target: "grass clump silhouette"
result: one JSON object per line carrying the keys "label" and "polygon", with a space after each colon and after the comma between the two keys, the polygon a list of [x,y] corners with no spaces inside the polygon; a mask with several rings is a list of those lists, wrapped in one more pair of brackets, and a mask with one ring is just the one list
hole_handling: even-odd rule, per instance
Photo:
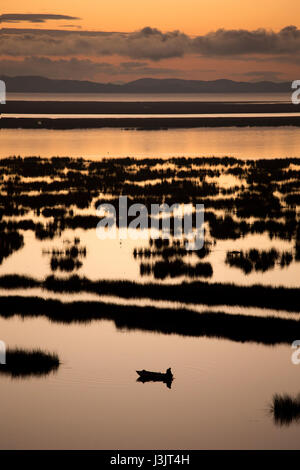
{"label": "grass clump silhouette", "polygon": [[5,257],[6,258],[9,257],[12,253],[19,250],[20,249],[24,246],[24,240],[22,235],[17,232],[13,231],[9,231],[11,232],[1,232],[0,245],[0,265],[3,261]]}
{"label": "grass clump silhouette", "polygon": [[28,351],[21,349],[8,349],[6,353],[6,364],[0,364],[0,373],[16,378],[20,377],[37,376],[41,376],[46,375],[57,370],[60,364],[60,361],[57,355],[53,353],[44,352],[38,349],[33,349]]}
{"label": "grass clump silhouette", "polygon": [[279,425],[289,425],[293,422],[300,422],[300,394],[294,398],[286,394],[284,395],[274,394],[273,401],[271,407],[271,411],[273,414],[275,423]]}

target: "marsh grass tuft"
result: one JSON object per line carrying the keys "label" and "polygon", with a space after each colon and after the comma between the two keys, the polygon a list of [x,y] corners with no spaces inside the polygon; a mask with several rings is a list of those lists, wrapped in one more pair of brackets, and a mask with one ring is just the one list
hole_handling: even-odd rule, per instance
{"label": "marsh grass tuft", "polygon": [[300,394],[294,398],[286,394],[283,395],[275,394],[273,400],[271,407],[271,411],[273,414],[275,423],[282,426],[284,425],[286,426],[294,422],[300,422]]}

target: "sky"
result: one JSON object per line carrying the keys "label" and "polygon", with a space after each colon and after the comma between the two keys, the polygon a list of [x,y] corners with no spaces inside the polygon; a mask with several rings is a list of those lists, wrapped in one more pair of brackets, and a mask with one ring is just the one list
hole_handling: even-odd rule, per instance
{"label": "sky", "polygon": [[279,81],[300,79],[300,0],[126,0],[111,0],[107,3],[96,0],[43,0],[12,0],[1,7],[0,74],[13,76],[22,75],[39,75],[51,78],[75,79],[119,83],[146,77],[161,78],[181,78],[207,80],[224,78],[243,81],[253,81],[266,80]]}

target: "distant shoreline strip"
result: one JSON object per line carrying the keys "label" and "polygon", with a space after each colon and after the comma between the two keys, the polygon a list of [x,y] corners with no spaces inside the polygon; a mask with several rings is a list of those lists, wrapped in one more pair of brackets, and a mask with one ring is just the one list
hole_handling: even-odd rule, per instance
{"label": "distant shoreline strip", "polygon": [[300,288],[275,287],[258,285],[248,286],[239,286],[231,284],[211,283],[203,281],[197,281],[189,283],[183,282],[178,290],[177,284],[159,284],[155,283],[143,284],[131,281],[109,281],[105,280],[93,281],[83,277],[73,276],[67,279],[62,279],[50,276],[43,280],[17,275],[0,275],[0,287],[4,289],[29,289],[39,287],[48,291],[65,293],[82,292],[97,294],[100,296],[111,295],[126,299],[146,299],[180,302],[187,304],[224,305],[253,307],[294,312],[300,312]]}

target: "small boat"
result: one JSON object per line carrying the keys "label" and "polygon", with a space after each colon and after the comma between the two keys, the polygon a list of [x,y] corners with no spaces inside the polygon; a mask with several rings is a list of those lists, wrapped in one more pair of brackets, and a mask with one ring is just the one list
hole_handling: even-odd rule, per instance
{"label": "small boat", "polygon": [[165,373],[148,371],[146,370],[142,370],[136,371],[139,376],[140,377],[136,380],[143,383],[151,381],[154,382],[161,382],[166,383],[167,387],[170,388],[173,380],[173,375],[171,371],[171,368],[168,368]]}

